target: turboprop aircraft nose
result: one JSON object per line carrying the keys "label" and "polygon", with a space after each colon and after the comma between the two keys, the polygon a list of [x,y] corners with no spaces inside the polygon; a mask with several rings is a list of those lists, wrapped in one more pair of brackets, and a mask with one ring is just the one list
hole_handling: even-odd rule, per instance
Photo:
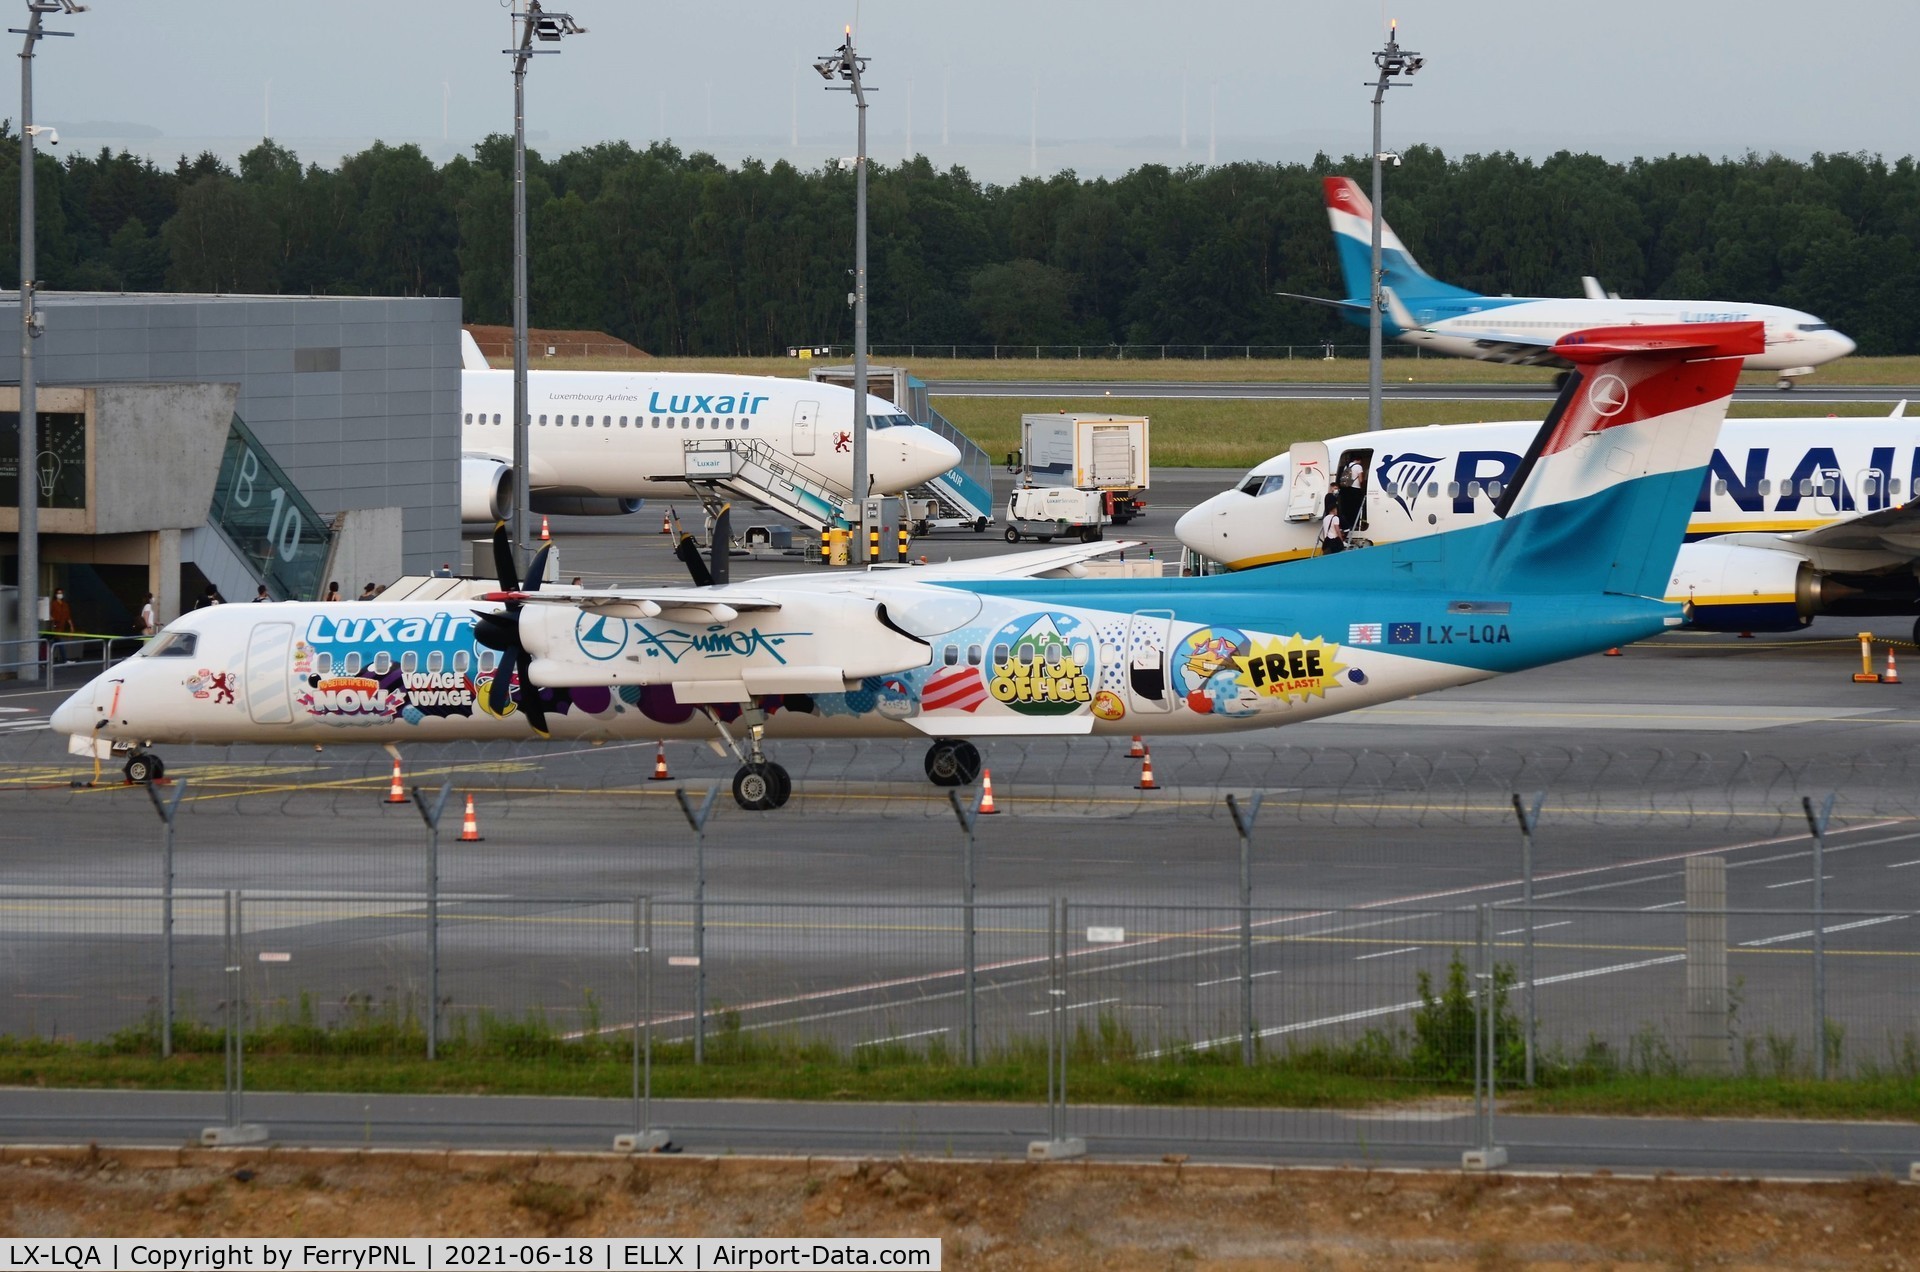
{"label": "turboprop aircraft nose", "polygon": [[93,685],[89,683],[57,707],[50,716],[51,729],[59,733],[71,736],[89,736],[92,732],[94,723],[93,700]]}
{"label": "turboprop aircraft nose", "polygon": [[956,446],[931,430],[917,425],[873,430],[868,436],[869,462],[875,490],[885,493],[897,493],[924,483],[950,470],[960,462],[961,456]]}

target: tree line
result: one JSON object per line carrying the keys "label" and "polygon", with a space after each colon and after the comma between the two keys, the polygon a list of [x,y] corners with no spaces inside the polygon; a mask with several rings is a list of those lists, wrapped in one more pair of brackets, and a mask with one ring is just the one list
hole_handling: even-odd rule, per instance
{"label": "tree line", "polygon": [[[1352,336],[1328,311],[1274,293],[1345,294],[1320,196],[1323,175],[1369,176],[1363,159],[1318,157],[1306,164],[1145,165],[1117,179],[1082,179],[1070,172],[995,186],[920,158],[870,170],[870,332],[875,343],[1150,344],[1301,344]],[[1622,295],[1779,303],[1816,313],[1854,338],[1864,354],[1920,354],[1920,174],[1913,160],[1850,154],[1724,159],[1677,155],[1619,163],[1565,151],[1539,163],[1503,153],[1449,159],[1436,148],[1412,147],[1388,177],[1386,213],[1402,239],[1436,277],[1491,294],[1576,295],[1588,273]],[[375,145],[327,169],[265,140],[230,166],[208,153],[168,168],[124,152],[36,159],[41,285],[58,289],[461,296],[467,321],[505,324],[511,317],[511,139],[497,134],[439,167],[413,145]],[[731,169],[707,154],[610,142],[549,159],[529,152],[530,312],[536,326],[605,330],[657,355],[751,355],[850,339],[854,174],[749,160]],[[17,277],[18,201],[0,199],[0,277]],[[18,144],[0,127],[0,188],[16,188]]]}

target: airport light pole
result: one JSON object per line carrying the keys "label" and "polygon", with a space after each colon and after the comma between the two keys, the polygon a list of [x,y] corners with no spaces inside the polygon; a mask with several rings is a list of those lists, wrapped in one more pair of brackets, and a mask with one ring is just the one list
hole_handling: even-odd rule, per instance
{"label": "airport light pole", "polygon": [[513,428],[514,539],[523,553],[532,549],[530,497],[530,419],[528,411],[527,229],[524,121],[524,86],[529,57],[542,53],[559,53],[559,49],[533,48],[534,41],[556,43],[567,36],[586,33],[569,14],[544,11],[539,0],[514,0],[512,15],[515,47],[503,51],[513,59],[514,99],[514,163],[513,196],[514,275]]}
{"label": "airport light pole", "polygon": [[1368,427],[1371,432],[1383,428],[1382,312],[1384,300],[1382,286],[1382,108],[1385,95],[1396,76],[1404,75],[1410,78],[1425,64],[1422,55],[1401,49],[1397,42],[1397,20],[1390,24],[1389,39],[1385,47],[1372,55],[1380,72],[1374,85],[1371,214],[1371,257],[1369,311],[1369,372]]}
{"label": "airport light pole", "polygon": [[[851,27],[847,26],[842,46],[815,63],[815,70],[829,82],[827,91],[850,91],[857,108],[856,221],[854,288],[850,298],[854,311],[854,391],[852,431],[852,491],[857,512],[853,520],[856,549],[860,543],[865,521],[865,499],[872,489],[867,456],[868,307],[867,302],[867,100],[863,76],[868,59],[857,54]],[[849,562],[859,559],[857,553],[849,553]],[[845,80],[844,86],[832,81]]]}
{"label": "airport light pole", "polygon": [[46,36],[71,37],[72,32],[43,30],[42,18],[49,13],[68,15],[86,11],[86,6],[71,0],[28,0],[28,26],[8,30],[25,37],[21,53],[22,77],[20,197],[20,250],[21,376],[19,392],[17,477],[18,537],[18,603],[16,633],[37,667],[38,655],[39,518],[37,385],[33,346],[42,326],[34,305],[36,279],[34,137],[45,129],[33,125],[32,68],[36,42]]}

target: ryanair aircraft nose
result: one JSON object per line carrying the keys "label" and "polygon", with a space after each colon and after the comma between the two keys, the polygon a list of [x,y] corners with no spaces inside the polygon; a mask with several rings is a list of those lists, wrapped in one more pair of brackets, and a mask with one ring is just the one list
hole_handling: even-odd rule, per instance
{"label": "ryanair aircraft nose", "polygon": [[876,492],[887,494],[899,493],[924,483],[951,469],[960,462],[961,456],[957,447],[931,430],[919,425],[904,424],[871,430],[868,435],[868,463]]}

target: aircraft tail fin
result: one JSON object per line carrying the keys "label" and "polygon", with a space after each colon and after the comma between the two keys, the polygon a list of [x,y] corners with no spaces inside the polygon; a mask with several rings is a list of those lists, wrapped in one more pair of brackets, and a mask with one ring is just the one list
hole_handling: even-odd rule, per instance
{"label": "aircraft tail fin", "polygon": [[1486,553],[1470,566],[1470,583],[1477,591],[1592,591],[1659,598],[1664,592],[1744,358],[1765,349],[1762,323],[1744,322],[1600,328],[1568,334],[1553,349],[1575,369],[1495,508],[1501,519]]}
{"label": "aircraft tail fin", "polygon": [[463,327],[461,333],[461,354],[462,370],[470,371],[489,370],[490,365],[480,349],[472,333]]}
{"label": "aircraft tail fin", "polygon": [[[1367,282],[1371,267],[1371,235],[1372,203],[1351,178],[1330,176],[1323,179],[1324,199],[1333,233],[1349,301],[1359,302],[1363,312],[1372,291]],[[1391,287],[1401,299],[1417,307],[1422,300],[1478,295],[1436,280],[1422,268],[1384,219],[1381,228],[1383,286]]]}

